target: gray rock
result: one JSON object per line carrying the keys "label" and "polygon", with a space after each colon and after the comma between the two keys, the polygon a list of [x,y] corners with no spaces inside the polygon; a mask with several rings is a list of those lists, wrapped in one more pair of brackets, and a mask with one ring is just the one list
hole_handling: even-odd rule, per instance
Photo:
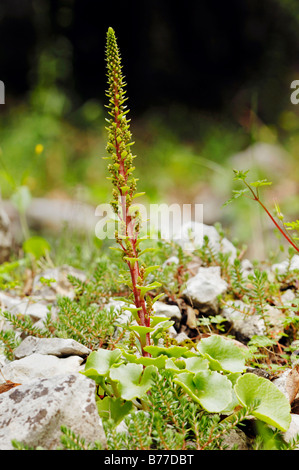
{"label": "gray rock", "polygon": [[286,386],[287,380],[287,378],[290,373],[292,369],[287,368],[278,378],[273,379],[272,383],[285,395],[288,400],[289,398],[289,397]]}
{"label": "gray rock", "polygon": [[201,248],[204,240],[204,236],[208,236],[209,240],[209,244],[214,251],[225,253],[230,253],[229,261],[233,262],[237,255],[237,251],[234,245],[226,238],[221,239],[220,235],[214,226],[207,225],[200,222],[188,222],[181,227],[179,231],[175,234],[174,239],[177,243],[181,245],[184,249],[189,251],[193,251],[197,248]]}
{"label": "gray rock", "polygon": [[258,314],[251,314],[250,307],[243,302],[239,300],[233,301],[227,301],[220,314],[229,321],[232,325],[234,330],[245,339],[251,339],[255,335],[264,335],[266,330],[264,321]]}
{"label": "gray rock", "polygon": [[251,367],[250,366],[246,368],[246,372],[254,374],[260,377],[262,377],[266,379],[270,379],[270,373],[265,370],[261,368],[257,368]]}
{"label": "gray rock", "polygon": [[96,225],[99,219],[96,214],[96,208],[83,202],[64,199],[44,198],[32,198],[31,203],[26,212],[27,221],[29,226],[35,229],[44,230],[56,234],[65,228],[66,224],[69,232],[73,231],[75,232],[90,233],[94,234]]}
{"label": "gray rock", "polygon": [[89,442],[101,441],[105,447],[106,440],[95,402],[95,382],[79,374],[64,374],[49,378],[38,378],[27,384],[20,385],[0,395],[0,450],[13,450],[11,440],[17,440],[30,447],[41,447],[48,450],[54,450],[61,445],[60,438],[62,424]]}
{"label": "gray rock", "polygon": [[27,336],[22,342],[14,351],[14,355],[17,360],[35,353],[46,355],[53,355],[59,357],[65,357],[73,355],[85,357],[90,354],[91,350],[83,345],[72,339],[56,338],[39,338],[31,336]]}
{"label": "gray rock", "polygon": [[273,264],[271,268],[272,271],[277,273],[280,274],[285,274],[289,268],[290,271],[297,270],[299,270],[299,255],[294,255],[292,258],[290,264],[288,260],[285,260],[280,263]]}
{"label": "gray rock", "polygon": [[179,258],[176,256],[172,256],[166,260],[163,264],[162,267],[167,266],[173,264],[178,264],[179,262]]}
{"label": "gray rock", "polygon": [[[294,439],[299,435],[299,415],[297,414],[293,414],[292,412],[291,417],[291,421],[290,425],[288,429],[284,434],[283,432],[283,436],[286,442],[289,442]],[[299,450],[299,446],[298,447],[297,445],[296,450]]]}
{"label": "gray rock", "polygon": [[176,339],[177,339],[178,335],[177,331],[176,330],[172,325],[167,331],[167,333],[169,336],[170,337]]}
{"label": "gray rock", "polygon": [[[233,167],[240,170],[241,169],[245,170],[259,168],[267,171],[267,173],[271,172],[275,178],[277,175],[286,174],[286,171],[289,167],[289,155],[282,147],[275,144],[271,144],[264,142],[257,142],[243,151],[236,154],[230,157],[230,162]],[[252,175],[253,171],[250,171],[250,175]]]}
{"label": "gray rock", "polygon": [[13,240],[10,222],[9,218],[3,207],[0,206],[0,263],[2,263],[8,260],[10,254],[12,249]]}
{"label": "gray rock", "polygon": [[105,309],[109,310],[110,308],[114,308],[112,309],[119,314],[119,315],[116,322],[118,325],[125,325],[132,322],[133,317],[132,312],[125,308],[129,305],[123,301],[119,300],[115,300],[111,298],[107,304]]}
{"label": "gray rock", "polygon": [[238,429],[233,429],[224,435],[224,438],[222,442],[222,447],[224,447],[226,451],[227,450],[249,450],[249,447],[247,442],[247,438],[246,434],[242,431]]}
{"label": "gray rock", "polygon": [[58,375],[78,372],[85,366],[80,366],[85,359],[79,356],[70,356],[66,358],[59,358],[55,356],[35,353],[28,356],[11,362],[4,366],[2,369],[3,374],[6,379],[18,383],[26,383],[36,378],[49,378]]}
{"label": "gray rock", "polygon": [[281,310],[271,305],[266,305],[264,310],[265,314],[266,321],[268,322],[271,328],[271,333],[275,338],[279,338],[282,336],[284,329],[284,323],[285,317]]}
{"label": "gray rock", "polygon": [[253,265],[250,260],[246,259],[243,259],[241,262],[241,271],[243,276],[246,277],[250,274],[252,274],[252,273],[254,269]]}
{"label": "gray rock", "polygon": [[296,296],[292,289],[287,289],[281,296],[281,300],[282,304],[286,305],[293,304],[291,303],[295,300]]}
{"label": "gray rock", "polygon": [[6,364],[10,363],[10,362],[5,355],[6,354],[0,353],[0,369],[2,369]]}
{"label": "gray rock", "polygon": [[[68,278],[68,274],[80,279],[83,283],[86,279],[86,274],[82,271],[67,265],[62,265],[62,266],[49,269],[40,273],[36,275],[33,281],[32,296],[41,298],[46,300],[51,301],[56,299],[57,295],[65,296],[70,298],[74,298],[74,290]],[[43,278],[47,280],[49,284],[42,282]]]}
{"label": "gray rock", "polygon": [[7,311],[14,315],[28,315],[33,321],[37,321],[46,318],[49,311],[48,304],[43,302],[38,302],[27,297],[22,298],[15,296],[13,297],[0,291],[0,306],[2,310]]}
{"label": "gray rock", "polygon": [[[137,324],[136,320],[132,320],[133,317],[132,312],[126,309],[127,304],[122,301],[110,299],[108,305],[107,303],[106,309],[112,307],[121,313],[117,320],[117,325],[125,325],[129,323],[133,324]],[[154,303],[153,308],[154,311],[153,314],[159,316],[163,316],[179,320],[181,319],[181,311],[177,305],[170,305],[163,302],[158,301]]]}
{"label": "gray rock", "polygon": [[180,320],[182,316],[179,307],[176,305],[170,305],[163,302],[159,301],[155,302],[153,306],[154,312],[155,315],[160,316],[164,316],[166,317]]}
{"label": "gray rock", "polygon": [[226,282],[221,277],[220,267],[216,266],[217,267],[200,267],[196,275],[188,280],[186,284],[186,288],[183,292],[183,295],[191,305],[199,309],[199,311],[205,313],[209,311],[217,313],[219,308],[219,303],[217,297],[225,292],[228,287]]}
{"label": "gray rock", "polygon": [[178,344],[180,344],[184,342],[185,341],[190,339],[188,335],[184,332],[181,332],[175,336],[175,339]]}
{"label": "gray rock", "polygon": [[0,291],[0,306],[2,310],[6,310],[15,315],[26,315],[30,316],[33,321],[37,321],[46,317],[46,316],[49,311],[47,303],[33,301],[27,297],[22,298],[18,297],[13,297]]}

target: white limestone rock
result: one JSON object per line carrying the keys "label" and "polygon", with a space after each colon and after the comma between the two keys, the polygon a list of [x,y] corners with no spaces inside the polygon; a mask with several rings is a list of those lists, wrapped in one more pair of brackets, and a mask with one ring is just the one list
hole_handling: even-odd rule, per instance
{"label": "white limestone rock", "polygon": [[[73,276],[77,278],[83,282],[85,282],[87,278],[84,272],[71,266],[65,265],[57,267],[48,269],[36,275],[33,281],[32,296],[36,298],[41,298],[45,300],[50,301],[56,300],[57,295],[65,296],[70,298],[74,298],[74,289],[71,283],[68,278],[69,275]],[[44,279],[49,282],[43,282]]]}
{"label": "white limestone rock", "polygon": [[214,226],[207,225],[203,223],[199,222],[188,222],[182,226],[178,232],[174,236],[174,240],[187,251],[193,251],[197,248],[201,248],[204,240],[204,236],[208,236],[211,248],[217,252],[221,252],[226,254],[230,253],[229,261],[232,263],[237,255],[237,251],[234,245],[225,237],[222,239]]}
{"label": "white limestone rock", "polygon": [[91,350],[83,345],[72,339],[56,338],[39,338],[31,336],[27,336],[21,343],[14,351],[14,356],[17,360],[35,353],[46,355],[53,355],[59,357],[67,357],[72,355],[85,357],[90,354]]}
{"label": "white limestone rock", "polygon": [[10,220],[5,210],[0,205],[0,263],[2,263],[8,260],[12,249],[13,241],[13,237],[11,227]]}
{"label": "white limestone rock", "polygon": [[154,314],[154,315],[167,317],[171,319],[175,319],[180,320],[182,316],[179,307],[176,305],[172,305],[164,303],[165,302],[156,301],[153,306]]}
{"label": "white limestone rock", "polygon": [[49,311],[48,304],[44,302],[33,300],[28,297],[21,298],[16,296],[13,297],[3,292],[0,292],[0,308],[5,311],[9,311],[12,315],[28,315],[34,322],[43,319],[45,319]]}
{"label": "white limestone rock", "polygon": [[10,362],[2,368],[2,372],[6,380],[10,380],[16,383],[27,383],[37,378],[47,378],[63,374],[65,375],[71,373],[78,372],[84,368],[82,365],[84,358],[79,356],[70,356],[66,358],[59,358],[55,356],[35,353],[21,359]]}
{"label": "white limestone rock", "polygon": [[280,274],[284,274],[287,272],[288,266],[290,271],[299,270],[299,255],[294,255],[292,258],[290,264],[288,260],[285,260],[280,263],[273,264],[271,268],[272,271],[277,273]]}
{"label": "white limestone rock", "polygon": [[[290,425],[288,429],[284,434],[283,432],[283,437],[287,443],[291,441],[297,437],[299,433],[299,415],[291,413],[291,421]],[[299,450],[299,446],[296,446],[296,450]]]}
{"label": "white limestone rock", "polygon": [[220,267],[216,266],[217,267],[200,267],[196,275],[188,280],[186,284],[186,288],[183,292],[183,295],[189,303],[203,313],[210,311],[214,313],[218,313],[219,307],[218,296],[226,292],[228,286],[225,280],[222,279]]}
{"label": "white limestone rock", "polygon": [[27,383],[18,386],[0,395],[0,450],[14,450],[11,440],[16,440],[30,447],[40,447],[47,450],[54,450],[61,445],[61,425],[65,426],[88,442],[100,441],[105,447],[106,439],[95,401],[95,382],[80,374],[72,373],[46,378],[36,378]]}
{"label": "white limestone rock", "polygon": [[228,320],[232,324],[233,328],[242,338],[246,339],[250,339],[255,335],[261,336],[265,334],[266,330],[265,324],[263,320],[260,315],[254,314],[250,311],[250,307],[240,300],[231,301],[230,300],[226,302],[226,304],[221,311],[221,315]]}

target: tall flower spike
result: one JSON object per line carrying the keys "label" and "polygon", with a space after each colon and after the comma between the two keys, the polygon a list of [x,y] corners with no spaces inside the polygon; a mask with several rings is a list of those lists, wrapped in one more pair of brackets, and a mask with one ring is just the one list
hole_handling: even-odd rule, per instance
{"label": "tall flower spike", "polygon": [[[132,142],[129,121],[126,116],[129,111],[124,103],[127,99],[125,96],[125,84],[122,73],[121,59],[113,28],[109,28],[107,35],[107,47],[106,51],[109,88],[107,94],[109,101],[108,107],[111,118],[109,121],[107,150],[111,155],[112,163],[109,168],[114,186],[118,189],[117,197],[124,196],[128,205],[131,205],[132,196],[136,188],[136,180],[130,176],[134,169],[132,164],[133,158],[131,151]],[[113,197],[116,198],[116,192]]]}
{"label": "tall flower spike", "polygon": [[107,33],[107,45],[106,49],[107,71],[109,89],[106,94],[109,99],[108,106],[110,119],[106,119],[110,125],[106,128],[108,132],[107,152],[110,154],[111,162],[108,167],[113,186],[113,198],[111,205],[119,220],[118,227],[115,237],[123,252],[123,258],[127,265],[130,273],[130,280],[128,284],[132,290],[136,313],[136,318],[140,327],[145,327],[139,335],[139,339],[143,356],[150,356],[143,348],[150,343],[150,310],[146,304],[146,293],[150,290],[149,286],[144,286],[144,270],[140,265],[139,257],[140,252],[138,239],[140,224],[140,215],[131,204],[133,198],[137,197],[136,190],[136,180],[132,175],[134,169],[133,162],[131,134],[127,115],[129,111],[124,103],[127,99],[124,91],[125,84],[122,72],[121,58],[114,31],[110,26]]}

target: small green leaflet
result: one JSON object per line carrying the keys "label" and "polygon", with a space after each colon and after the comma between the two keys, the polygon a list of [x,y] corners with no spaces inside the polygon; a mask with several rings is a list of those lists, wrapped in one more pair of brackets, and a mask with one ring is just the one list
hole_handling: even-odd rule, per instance
{"label": "small green leaflet", "polygon": [[258,180],[254,182],[251,182],[250,185],[256,187],[256,188],[259,187],[269,185],[273,184],[272,183],[265,179],[261,180]]}
{"label": "small green leaflet", "polygon": [[236,199],[244,195],[244,193],[248,192],[248,188],[244,188],[246,189],[238,190],[234,190],[232,191],[233,195],[230,199],[223,204],[223,207],[227,206],[229,204]]}

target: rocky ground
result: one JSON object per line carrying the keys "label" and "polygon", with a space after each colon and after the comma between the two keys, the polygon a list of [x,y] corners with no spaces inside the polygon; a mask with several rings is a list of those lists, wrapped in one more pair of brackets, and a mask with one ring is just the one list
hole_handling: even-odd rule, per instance
{"label": "rocky ground", "polygon": [[[20,332],[21,343],[14,352],[14,358],[10,362],[4,355],[0,357],[1,374],[0,379],[0,450],[13,449],[11,441],[15,439],[29,446],[38,446],[47,449],[54,449],[60,445],[61,425],[67,426],[89,442],[100,441],[105,446],[106,439],[101,420],[98,414],[95,399],[95,383],[78,372],[84,369],[85,360],[91,351],[86,347],[71,339],[32,337]],[[175,305],[159,300],[155,305],[155,314],[167,316],[175,321],[174,325],[169,330],[169,335],[176,340],[178,344],[187,339],[195,328],[198,318],[206,312],[216,315],[220,313],[230,325],[231,330],[240,346],[246,348],[246,343],[255,335],[262,336],[265,332],[265,325],[262,317],[251,312],[248,316],[242,313],[242,301],[228,301],[224,307],[220,307],[218,296],[226,292],[228,288],[227,282],[222,278],[220,266],[202,267],[194,258],[193,274],[187,282],[179,302]],[[58,294],[72,297],[74,293],[67,279],[68,273],[85,280],[85,273],[68,266],[62,266],[40,273],[33,281],[31,295],[23,298],[13,296],[5,292],[0,292],[1,308],[15,314],[28,314],[37,326],[42,324],[50,310],[54,316],[57,309],[56,298]],[[193,224],[193,246],[197,245],[203,232],[208,235],[211,243],[215,248],[231,254],[231,262],[236,256],[236,248],[226,239],[221,241],[217,231],[213,227],[201,224]],[[292,404],[299,400],[299,382],[295,367],[287,369],[275,378],[268,376],[286,395]],[[284,437],[287,441],[299,433],[299,415],[293,407],[292,422]],[[242,449],[247,449],[245,434],[241,431],[232,433],[229,447],[235,443]],[[291,288],[285,289],[281,297],[282,304],[291,306],[298,293]],[[281,310],[269,304],[269,314],[273,326],[280,326]],[[183,227],[180,239],[186,248],[192,251],[192,246],[186,246],[190,241],[190,233],[187,227]],[[242,260],[243,275],[247,276],[254,269],[249,260]],[[269,268],[269,275],[276,270],[283,273],[287,266],[287,261]],[[290,270],[299,268],[299,256],[293,256]],[[41,277],[57,280],[49,286],[40,282]],[[0,316],[0,328],[5,329],[10,327]],[[123,304],[111,299],[109,303],[117,309]],[[251,369],[252,373],[263,374],[267,377],[267,373],[259,369]],[[121,319],[125,322],[130,312],[124,311]],[[167,263],[178,263],[177,257],[172,257]]]}

